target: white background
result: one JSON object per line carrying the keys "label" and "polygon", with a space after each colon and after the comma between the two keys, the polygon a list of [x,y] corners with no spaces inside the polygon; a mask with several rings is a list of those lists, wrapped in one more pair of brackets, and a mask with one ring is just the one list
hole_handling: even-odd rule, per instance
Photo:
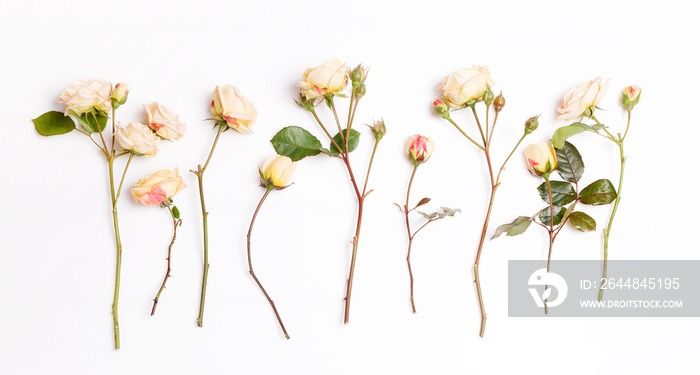
{"label": "white background", "polygon": [[[339,374],[376,373],[619,373],[689,373],[696,362],[700,324],[697,318],[507,318],[507,259],[545,259],[547,233],[534,226],[523,236],[487,242],[482,259],[482,276],[488,319],[485,339],[478,338],[479,315],[470,271],[489,194],[483,156],[430,108],[442,78],[462,66],[487,65],[507,101],[494,137],[492,154],[499,165],[521,134],[524,119],[541,113],[540,127],[525,143],[544,141],[564,122],[555,120],[555,109],[566,91],[595,76],[613,79],[597,117],[618,133],[626,120],[618,103],[620,90],[631,83],[643,86],[642,101],[635,110],[626,146],[628,165],[622,202],[611,237],[611,259],[697,259],[695,178],[697,145],[698,24],[682,1],[589,1],[572,4],[556,1],[444,1],[418,5],[377,1],[231,2],[198,1],[183,5],[137,1],[87,2],[63,1],[0,3],[2,125],[0,129],[0,370],[1,374],[48,373],[268,373]],[[331,58],[371,66],[367,95],[357,111],[357,125],[385,118],[388,130],[374,164],[359,251],[350,325],[342,325],[343,300],[355,220],[355,199],[341,162],[320,156],[300,162],[292,188],[272,194],[261,212],[252,238],[255,270],[277,304],[292,338],[283,339],[271,309],[247,272],[244,234],[261,193],[256,168],[273,150],[268,140],[285,125],[300,125],[322,137],[311,116],[293,103],[300,73]],[[30,120],[49,110],[63,110],[55,98],[72,80],[96,78],[130,83],[129,102],[118,111],[118,121],[143,121],[142,105],[155,100],[177,112],[188,125],[188,135],[176,143],[164,145],[157,157],[134,159],[119,206],[124,252],[120,313],[122,351],[113,351],[111,307],[115,261],[106,165],[98,150],[78,132],[46,139],[36,133]],[[205,160],[214,137],[208,106],[214,86],[228,83],[237,86],[259,109],[253,135],[224,133],[205,177],[210,234],[210,273],[204,328],[196,327],[201,277],[201,219],[195,176],[187,171]],[[414,242],[417,315],[410,314],[402,215],[391,202],[402,202],[411,167],[402,153],[406,136],[420,132],[432,137],[437,145],[432,159],[417,171],[413,199],[432,196],[431,206],[461,207],[463,213],[428,227]],[[184,220],[174,248],[173,273],[154,317],[149,316],[151,301],[162,280],[171,226],[166,210],[134,204],[126,189],[143,175],[177,165],[190,186],[175,198]],[[519,215],[530,215],[544,206],[534,189],[541,182],[527,173],[519,150],[503,175],[489,231]],[[585,182],[607,177],[618,184],[617,146],[587,133],[574,139],[586,162]],[[555,244],[555,259],[600,259],[603,232],[584,234],[566,229]],[[372,142],[365,127],[362,142],[352,158],[358,175],[363,175]],[[588,209],[602,229],[612,206]],[[474,121],[464,110],[452,116],[474,135]]]}

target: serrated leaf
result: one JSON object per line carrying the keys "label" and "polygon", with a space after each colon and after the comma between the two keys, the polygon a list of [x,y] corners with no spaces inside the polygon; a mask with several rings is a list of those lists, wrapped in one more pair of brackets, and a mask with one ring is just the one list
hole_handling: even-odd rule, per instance
{"label": "serrated leaf", "polygon": [[93,133],[98,132],[102,132],[105,128],[109,117],[100,113],[85,113],[77,117],[82,124],[86,131]]}
{"label": "serrated leaf", "polygon": [[35,119],[32,120],[38,133],[44,136],[50,136],[68,133],[76,128],[74,121],[69,117],[64,115],[64,113],[55,111],[51,111],[43,114]]}
{"label": "serrated leaf", "polygon": [[[344,141],[343,141],[346,134],[345,129],[335,135],[332,140],[336,141],[331,143],[329,148],[332,153],[344,153]],[[360,133],[352,128],[348,139],[348,152],[352,152],[358,147],[359,141]],[[340,146],[343,150],[341,151],[336,147],[336,143]]]}
{"label": "serrated leaf", "polygon": [[180,214],[179,210],[176,206],[172,206],[172,210],[174,218],[176,219],[180,219]]}
{"label": "serrated leaf", "polygon": [[286,156],[294,161],[298,161],[308,156],[313,156],[320,153],[321,143],[317,138],[303,128],[296,126],[288,126],[279,131],[270,141],[278,154]]}
{"label": "serrated leaf", "polygon": [[449,217],[453,217],[457,212],[461,212],[462,211],[458,208],[453,209],[446,207],[441,207],[442,212],[438,212],[439,219],[442,219],[449,216]]}
{"label": "serrated leaf", "polygon": [[331,157],[336,157],[340,154],[332,152],[329,150],[325,148],[322,147],[318,149],[320,152],[325,154]]}
{"label": "serrated leaf", "polygon": [[[556,226],[560,224],[566,211],[564,207],[553,205],[554,219],[553,226]],[[541,223],[546,226],[550,226],[551,211],[549,206],[548,206],[540,212],[539,217]]]}
{"label": "serrated leaf", "polygon": [[596,229],[596,223],[594,219],[585,213],[578,211],[574,211],[569,217],[569,222],[573,227],[582,232],[595,231]]}
{"label": "serrated leaf", "polygon": [[529,227],[532,221],[531,217],[524,216],[520,216],[513,221],[513,222],[499,226],[496,230],[494,234],[491,238],[492,240],[498,237],[505,232],[507,236],[515,236],[524,233]]}
{"label": "serrated leaf", "polygon": [[600,179],[589,185],[580,192],[580,202],[589,205],[604,205],[612,203],[616,199],[617,195],[613,184],[607,179]]}
{"label": "serrated leaf", "polygon": [[[569,182],[559,181],[551,181],[550,184],[552,192],[552,201],[554,205],[562,206],[568,204],[576,199],[576,192],[573,186]],[[546,182],[544,182],[537,188],[541,198],[545,203],[549,204],[549,195]]]}
{"label": "serrated leaf", "polygon": [[562,178],[571,182],[578,182],[582,177],[585,167],[581,156],[576,147],[569,142],[565,142],[562,148],[555,148],[558,164],[556,168]]}
{"label": "serrated leaf", "polygon": [[421,199],[418,204],[413,208],[415,208],[419,207],[428,203],[431,201],[431,198],[430,198],[424,197],[426,198]]}

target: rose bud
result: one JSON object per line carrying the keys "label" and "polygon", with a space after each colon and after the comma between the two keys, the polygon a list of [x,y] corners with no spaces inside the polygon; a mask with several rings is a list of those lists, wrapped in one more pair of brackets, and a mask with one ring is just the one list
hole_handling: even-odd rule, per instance
{"label": "rose bud", "polygon": [[450,117],[449,110],[449,106],[446,102],[441,99],[438,99],[432,102],[437,115],[445,119],[449,119]]}
{"label": "rose bud", "polygon": [[355,96],[356,100],[358,100],[365,96],[366,92],[366,87],[364,83],[362,83],[356,88],[355,92]]}
{"label": "rose bud", "polygon": [[487,86],[486,90],[484,92],[482,99],[488,107],[489,106],[490,106],[494,100],[494,95],[492,90]]}
{"label": "rose bud", "polygon": [[360,84],[364,82],[366,78],[366,72],[363,66],[362,65],[358,65],[357,67],[352,70],[350,74],[350,78],[352,82],[353,87],[357,88]]}
{"label": "rose bud", "polygon": [[446,77],[437,89],[443,91],[443,96],[451,105],[458,106],[464,106],[470,102],[475,101],[483,97],[485,89],[496,84],[491,80],[489,71],[487,67],[478,66],[474,66],[470,68],[464,68],[457,71]]}
{"label": "rose bud", "polygon": [[280,155],[275,155],[266,159],[264,163],[259,168],[259,172],[261,180],[262,186],[271,189],[281,190],[289,186],[289,183],[296,169],[296,163],[292,161],[289,157]]}
{"label": "rose bud", "polygon": [[539,116],[535,116],[528,119],[525,124],[525,134],[529,134],[536,130],[538,126],[538,120]]}
{"label": "rose bud", "polygon": [[155,156],[158,150],[158,146],[160,139],[149,127],[139,122],[137,123],[131,123],[125,127],[118,125],[115,132],[115,137],[118,143],[126,150],[138,156],[145,156],[150,157]]}
{"label": "rose bud", "polygon": [[129,91],[128,86],[123,82],[116,84],[113,89],[111,93],[112,105],[115,109],[121,105],[125,104],[127,100]]}
{"label": "rose bud", "polygon": [[628,86],[623,89],[622,94],[621,102],[624,107],[629,113],[639,101],[641,92],[641,87],[634,85],[636,86]]}
{"label": "rose bud", "polygon": [[257,111],[253,105],[248,99],[241,95],[239,89],[228,84],[221,86],[217,86],[212,95],[212,102],[210,108],[212,113],[219,119],[226,122],[229,127],[241,133],[248,134],[252,134],[250,127],[257,117]]}
{"label": "rose bud", "polygon": [[80,80],[76,80],[63,90],[58,99],[59,102],[66,105],[65,115],[73,114],[79,116],[90,111],[94,110],[105,114],[112,109],[111,88],[110,83],[100,80],[84,81]]}
{"label": "rose bud", "polygon": [[382,139],[386,132],[386,128],[383,120],[378,120],[373,126],[367,125],[371,130],[375,137],[376,141],[378,141]]}
{"label": "rose bud", "polygon": [[305,96],[300,93],[299,94],[299,99],[295,100],[296,104],[305,109],[309,111],[313,111],[315,106],[313,101],[312,100],[308,100]]}
{"label": "rose bud", "polygon": [[311,68],[306,70],[303,75],[303,80],[298,82],[297,86],[301,89],[301,93],[308,99],[313,99],[340,92],[346,87],[348,82],[349,68],[343,64],[340,60],[334,59],[325,62],[324,64],[315,68]]}
{"label": "rose bud", "polygon": [[538,176],[549,175],[557,166],[557,159],[555,151],[552,145],[547,142],[542,142],[538,143],[532,144],[525,149],[524,154],[527,164],[528,169],[533,175]]}
{"label": "rose bud", "polygon": [[505,99],[502,95],[502,91],[494,100],[493,104],[494,106],[494,108],[497,113],[501,111],[505,105],[506,103]]}
{"label": "rose bud", "polygon": [[430,139],[424,136],[420,135],[413,135],[408,138],[406,145],[405,151],[407,156],[413,163],[416,166],[425,162],[429,159],[434,149],[435,145]]}
{"label": "rose bud", "polygon": [[572,90],[565,95],[561,104],[556,110],[561,114],[556,118],[559,120],[564,120],[573,119],[585,115],[589,117],[592,115],[594,107],[598,105],[602,99],[608,87],[610,80],[603,83],[601,78],[598,77],[594,80],[590,80],[585,82],[578,87]]}
{"label": "rose bud", "polygon": [[176,167],[172,171],[165,169],[161,170],[138,181],[131,190],[133,200],[145,205],[160,205],[164,203],[171,202],[172,197],[178,192],[186,187],[186,186]]}

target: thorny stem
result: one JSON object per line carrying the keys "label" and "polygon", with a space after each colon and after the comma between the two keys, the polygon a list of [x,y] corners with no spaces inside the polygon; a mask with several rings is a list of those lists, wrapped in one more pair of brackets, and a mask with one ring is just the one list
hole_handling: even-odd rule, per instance
{"label": "thorny stem", "polygon": [[257,207],[251,220],[250,226],[247,235],[247,252],[249,268],[249,272],[252,277],[255,281],[267,299],[271,306],[282,330],[286,339],[289,339],[290,337],[287,332],[279,314],[276,308],[275,304],[266,291],[259,280],[256,276],[254,272],[252,264],[251,249],[251,235],[254,224],[259,211],[263,203],[267,197],[274,187],[273,186],[269,186],[264,194],[261,199]]}
{"label": "thorny stem", "polygon": [[206,210],[203,186],[203,176],[210,161],[221,134],[224,131],[226,124],[220,125],[210,152],[204,166],[198,165],[197,171],[192,171],[197,177],[199,190],[203,224],[203,273],[199,313],[197,320],[197,325],[201,328],[203,325],[203,319],[206,293],[208,272],[209,268],[208,255],[208,230],[207,221],[208,213]]}
{"label": "thorny stem", "polygon": [[175,216],[171,206],[167,204],[166,208],[167,207],[173,220],[173,234],[172,239],[168,247],[167,266],[167,270],[164,279],[160,288],[157,294],[154,299],[153,308],[152,306],[151,317],[155,313],[158,301],[161,294],[165,288],[167,280],[172,276],[170,276],[171,270],[171,253],[173,245],[176,239],[177,228],[180,222]]}
{"label": "thorny stem", "polygon": [[[623,143],[629,129],[631,118],[631,112],[628,111],[628,117],[627,126],[624,135],[620,136],[618,133],[618,139],[615,143],[619,146],[621,164],[620,165],[620,177],[617,191],[617,195],[613,209],[609,219],[607,228],[603,230],[604,236],[603,272],[602,278],[607,279],[607,269],[608,251],[609,237],[613,221],[621,199],[621,193],[623,182],[625,168],[626,158],[624,154],[624,150]],[[599,290],[598,301],[602,301],[604,290],[601,285]]]}
{"label": "thorny stem", "polygon": [[410,280],[410,298],[412,310],[415,315],[416,311],[414,300],[414,280],[411,267],[410,258],[411,251],[413,239],[415,234],[411,233],[410,225],[409,216],[410,211],[408,206],[409,204],[410,193],[413,181],[415,175],[417,170],[418,164],[414,164],[414,166],[409,182],[406,195],[406,202],[404,206],[404,210],[405,216],[406,226],[408,237],[408,246],[407,255],[406,259],[407,263]]}

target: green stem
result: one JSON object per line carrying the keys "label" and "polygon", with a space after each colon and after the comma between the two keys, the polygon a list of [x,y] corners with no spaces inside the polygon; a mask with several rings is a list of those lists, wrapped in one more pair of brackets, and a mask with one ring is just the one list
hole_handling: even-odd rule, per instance
{"label": "green stem", "polygon": [[[617,194],[611,215],[610,216],[607,227],[603,232],[604,236],[603,272],[602,276],[603,280],[607,278],[608,245],[609,241],[609,237],[612,226],[621,198],[621,194],[623,183],[626,160],[624,153],[623,141],[627,134],[629,127],[631,116],[630,112],[628,112],[628,118],[627,127],[624,136],[620,137],[617,143],[620,153],[620,176],[617,190]],[[601,285],[598,296],[598,301],[602,301],[604,290]]]}
{"label": "green stem", "polygon": [[161,294],[165,288],[167,281],[170,277],[171,269],[171,253],[173,245],[176,239],[177,228],[180,221],[176,218],[170,205],[167,205],[167,207],[173,220],[173,234],[172,239],[168,247],[167,266],[167,270],[164,279],[160,288],[157,294],[154,299],[153,308],[152,306],[151,317],[155,313],[158,301]]}
{"label": "green stem", "polygon": [[447,119],[462,135],[470,141],[477,147],[482,150],[484,150],[484,147],[480,145],[465,133],[451,118],[452,117],[448,117]]}
{"label": "green stem", "polygon": [[336,147],[342,157],[344,153],[345,148],[341,148],[325,127],[315,111],[316,110],[311,110],[310,112],[312,113],[315,119],[324,132],[330,140],[335,147]]}
{"label": "green stem", "polygon": [[203,271],[201,291],[199,314],[197,320],[197,324],[199,327],[203,327],[203,320],[208,274],[209,267],[208,254],[208,228],[207,221],[208,213],[206,210],[203,186],[203,175],[211,159],[220,136],[226,125],[219,125],[219,129],[216,136],[210,152],[204,166],[198,165],[197,171],[191,171],[198,177],[198,183],[203,223]]}
{"label": "green stem", "polygon": [[410,259],[412,244],[414,236],[411,232],[410,226],[409,215],[409,203],[410,193],[413,181],[419,164],[414,164],[414,166],[409,182],[407,189],[406,198],[406,202],[404,206],[405,219],[407,232],[408,236],[408,247],[406,260],[410,279],[410,300],[413,314],[415,314],[416,310],[414,300],[414,280],[411,267]]}
{"label": "green stem", "polygon": [[[545,178],[547,187],[550,206],[550,228],[548,229],[549,235],[549,247],[547,263],[547,271],[549,274],[552,251],[554,239],[554,226],[553,203],[551,187],[549,176],[549,172],[543,176]],[[548,313],[547,298],[545,298],[544,303],[544,307],[545,315],[549,314]],[[548,285],[545,285],[545,293],[548,289]]]}
{"label": "green stem", "polygon": [[373,162],[375,156],[379,141],[375,138],[375,142],[373,148],[373,149],[367,170],[366,176],[363,189],[362,196],[366,196],[367,192],[367,189],[371,168],[372,170]]}
{"label": "green stem", "polygon": [[254,272],[252,264],[251,249],[251,237],[252,231],[256,218],[261,207],[263,203],[267,197],[274,187],[269,185],[266,191],[262,197],[257,207],[251,220],[250,226],[247,235],[247,252],[249,268],[249,272],[267,299],[271,306],[286,339],[289,339],[290,337],[287,332],[279,314],[274,303],[259,280],[256,276]]}
{"label": "green stem", "polygon": [[345,303],[344,324],[349,324],[350,307],[351,297],[357,253],[362,221],[365,195],[360,192],[350,164],[348,154],[347,154],[342,158],[346,166],[358,200],[358,212],[355,235],[352,240],[353,246],[352,256],[347,285]]}
{"label": "green stem", "polygon": [[[337,125],[338,131],[341,136],[341,141],[346,144],[346,139],[341,127],[339,119],[334,102],[333,98],[332,96],[330,102],[332,111]],[[341,149],[345,151],[346,148]]]}
{"label": "green stem", "polygon": [[[471,108],[473,115],[475,119],[482,138],[482,141],[485,148],[487,144],[487,143],[479,118],[476,112],[475,105],[471,104],[473,105],[468,106]],[[488,132],[488,127],[487,130]]]}

